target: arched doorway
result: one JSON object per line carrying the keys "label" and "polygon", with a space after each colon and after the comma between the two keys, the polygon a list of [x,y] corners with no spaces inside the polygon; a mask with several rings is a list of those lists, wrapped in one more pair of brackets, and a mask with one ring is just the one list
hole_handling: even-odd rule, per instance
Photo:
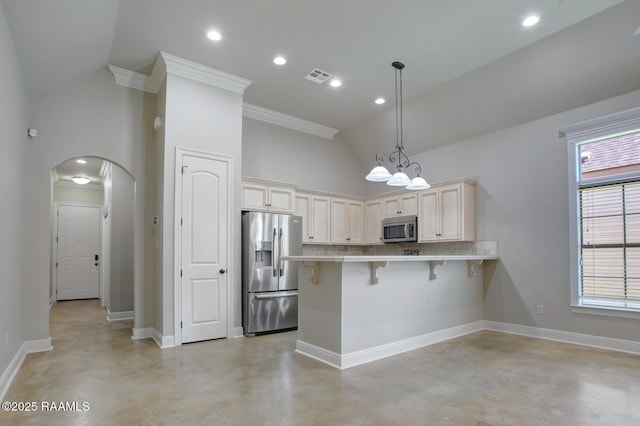
{"label": "arched doorway", "polygon": [[109,320],[134,319],[134,225],[135,181],[128,172],[118,165],[106,159],[87,156],[73,158],[59,164],[52,171],[52,226],[50,303],[60,300],[99,298]]}

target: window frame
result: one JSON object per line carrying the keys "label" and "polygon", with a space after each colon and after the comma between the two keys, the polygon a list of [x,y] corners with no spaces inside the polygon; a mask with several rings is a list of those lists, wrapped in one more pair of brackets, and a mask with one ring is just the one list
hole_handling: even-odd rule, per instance
{"label": "window frame", "polygon": [[[578,194],[580,181],[580,145],[587,143],[640,131],[640,107],[627,110],[580,122],[566,126],[560,129],[559,136],[567,141],[569,213],[570,227],[569,231],[570,261],[570,298],[571,310],[575,313],[624,318],[640,319],[640,312],[624,308],[589,306],[581,305],[579,297],[579,285],[580,269],[579,264],[580,242],[579,198]],[[615,177],[616,181],[629,177],[620,175]]]}

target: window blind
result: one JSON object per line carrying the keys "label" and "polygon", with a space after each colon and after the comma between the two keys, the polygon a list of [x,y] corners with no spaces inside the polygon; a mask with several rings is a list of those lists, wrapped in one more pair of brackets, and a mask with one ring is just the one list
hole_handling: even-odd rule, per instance
{"label": "window blind", "polygon": [[580,229],[580,273],[579,296],[583,305],[605,306],[640,310],[640,180],[595,186],[583,186],[579,187]]}

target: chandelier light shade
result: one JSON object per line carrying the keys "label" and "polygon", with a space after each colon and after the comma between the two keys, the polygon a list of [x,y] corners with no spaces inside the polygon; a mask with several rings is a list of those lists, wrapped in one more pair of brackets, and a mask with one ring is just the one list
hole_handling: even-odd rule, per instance
{"label": "chandelier light shade", "polygon": [[[427,182],[421,175],[421,167],[419,163],[410,160],[404,152],[403,137],[403,113],[402,84],[402,71],[405,66],[400,62],[396,61],[391,64],[395,70],[396,119],[396,140],[395,149],[389,154],[379,151],[375,157],[376,165],[364,179],[374,182],[386,182],[388,186],[403,187],[409,190],[421,190],[431,188]],[[395,173],[392,174],[383,164],[386,159],[390,165],[395,166]],[[415,173],[415,177],[411,178],[406,174],[404,170],[410,170]]]}

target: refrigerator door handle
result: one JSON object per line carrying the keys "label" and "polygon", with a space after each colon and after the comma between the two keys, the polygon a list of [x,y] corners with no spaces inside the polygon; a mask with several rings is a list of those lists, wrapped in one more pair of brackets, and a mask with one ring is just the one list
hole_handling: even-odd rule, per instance
{"label": "refrigerator door handle", "polygon": [[272,258],[272,269],[273,277],[276,277],[278,272],[277,272],[279,268],[279,245],[277,239],[277,229],[273,227],[273,235]]}
{"label": "refrigerator door handle", "polygon": [[280,249],[282,246],[282,240],[283,232],[281,227],[279,230],[278,247],[279,251],[278,256],[278,260],[279,276],[283,276],[284,272],[284,268],[283,261],[280,260],[281,252],[280,254]]}
{"label": "refrigerator door handle", "polygon": [[287,297],[298,296],[298,292],[297,290],[295,291],[282,291],[274,292],[258,293],[254,293],[254,297],[257,299],[267,299],[274,298]]}

